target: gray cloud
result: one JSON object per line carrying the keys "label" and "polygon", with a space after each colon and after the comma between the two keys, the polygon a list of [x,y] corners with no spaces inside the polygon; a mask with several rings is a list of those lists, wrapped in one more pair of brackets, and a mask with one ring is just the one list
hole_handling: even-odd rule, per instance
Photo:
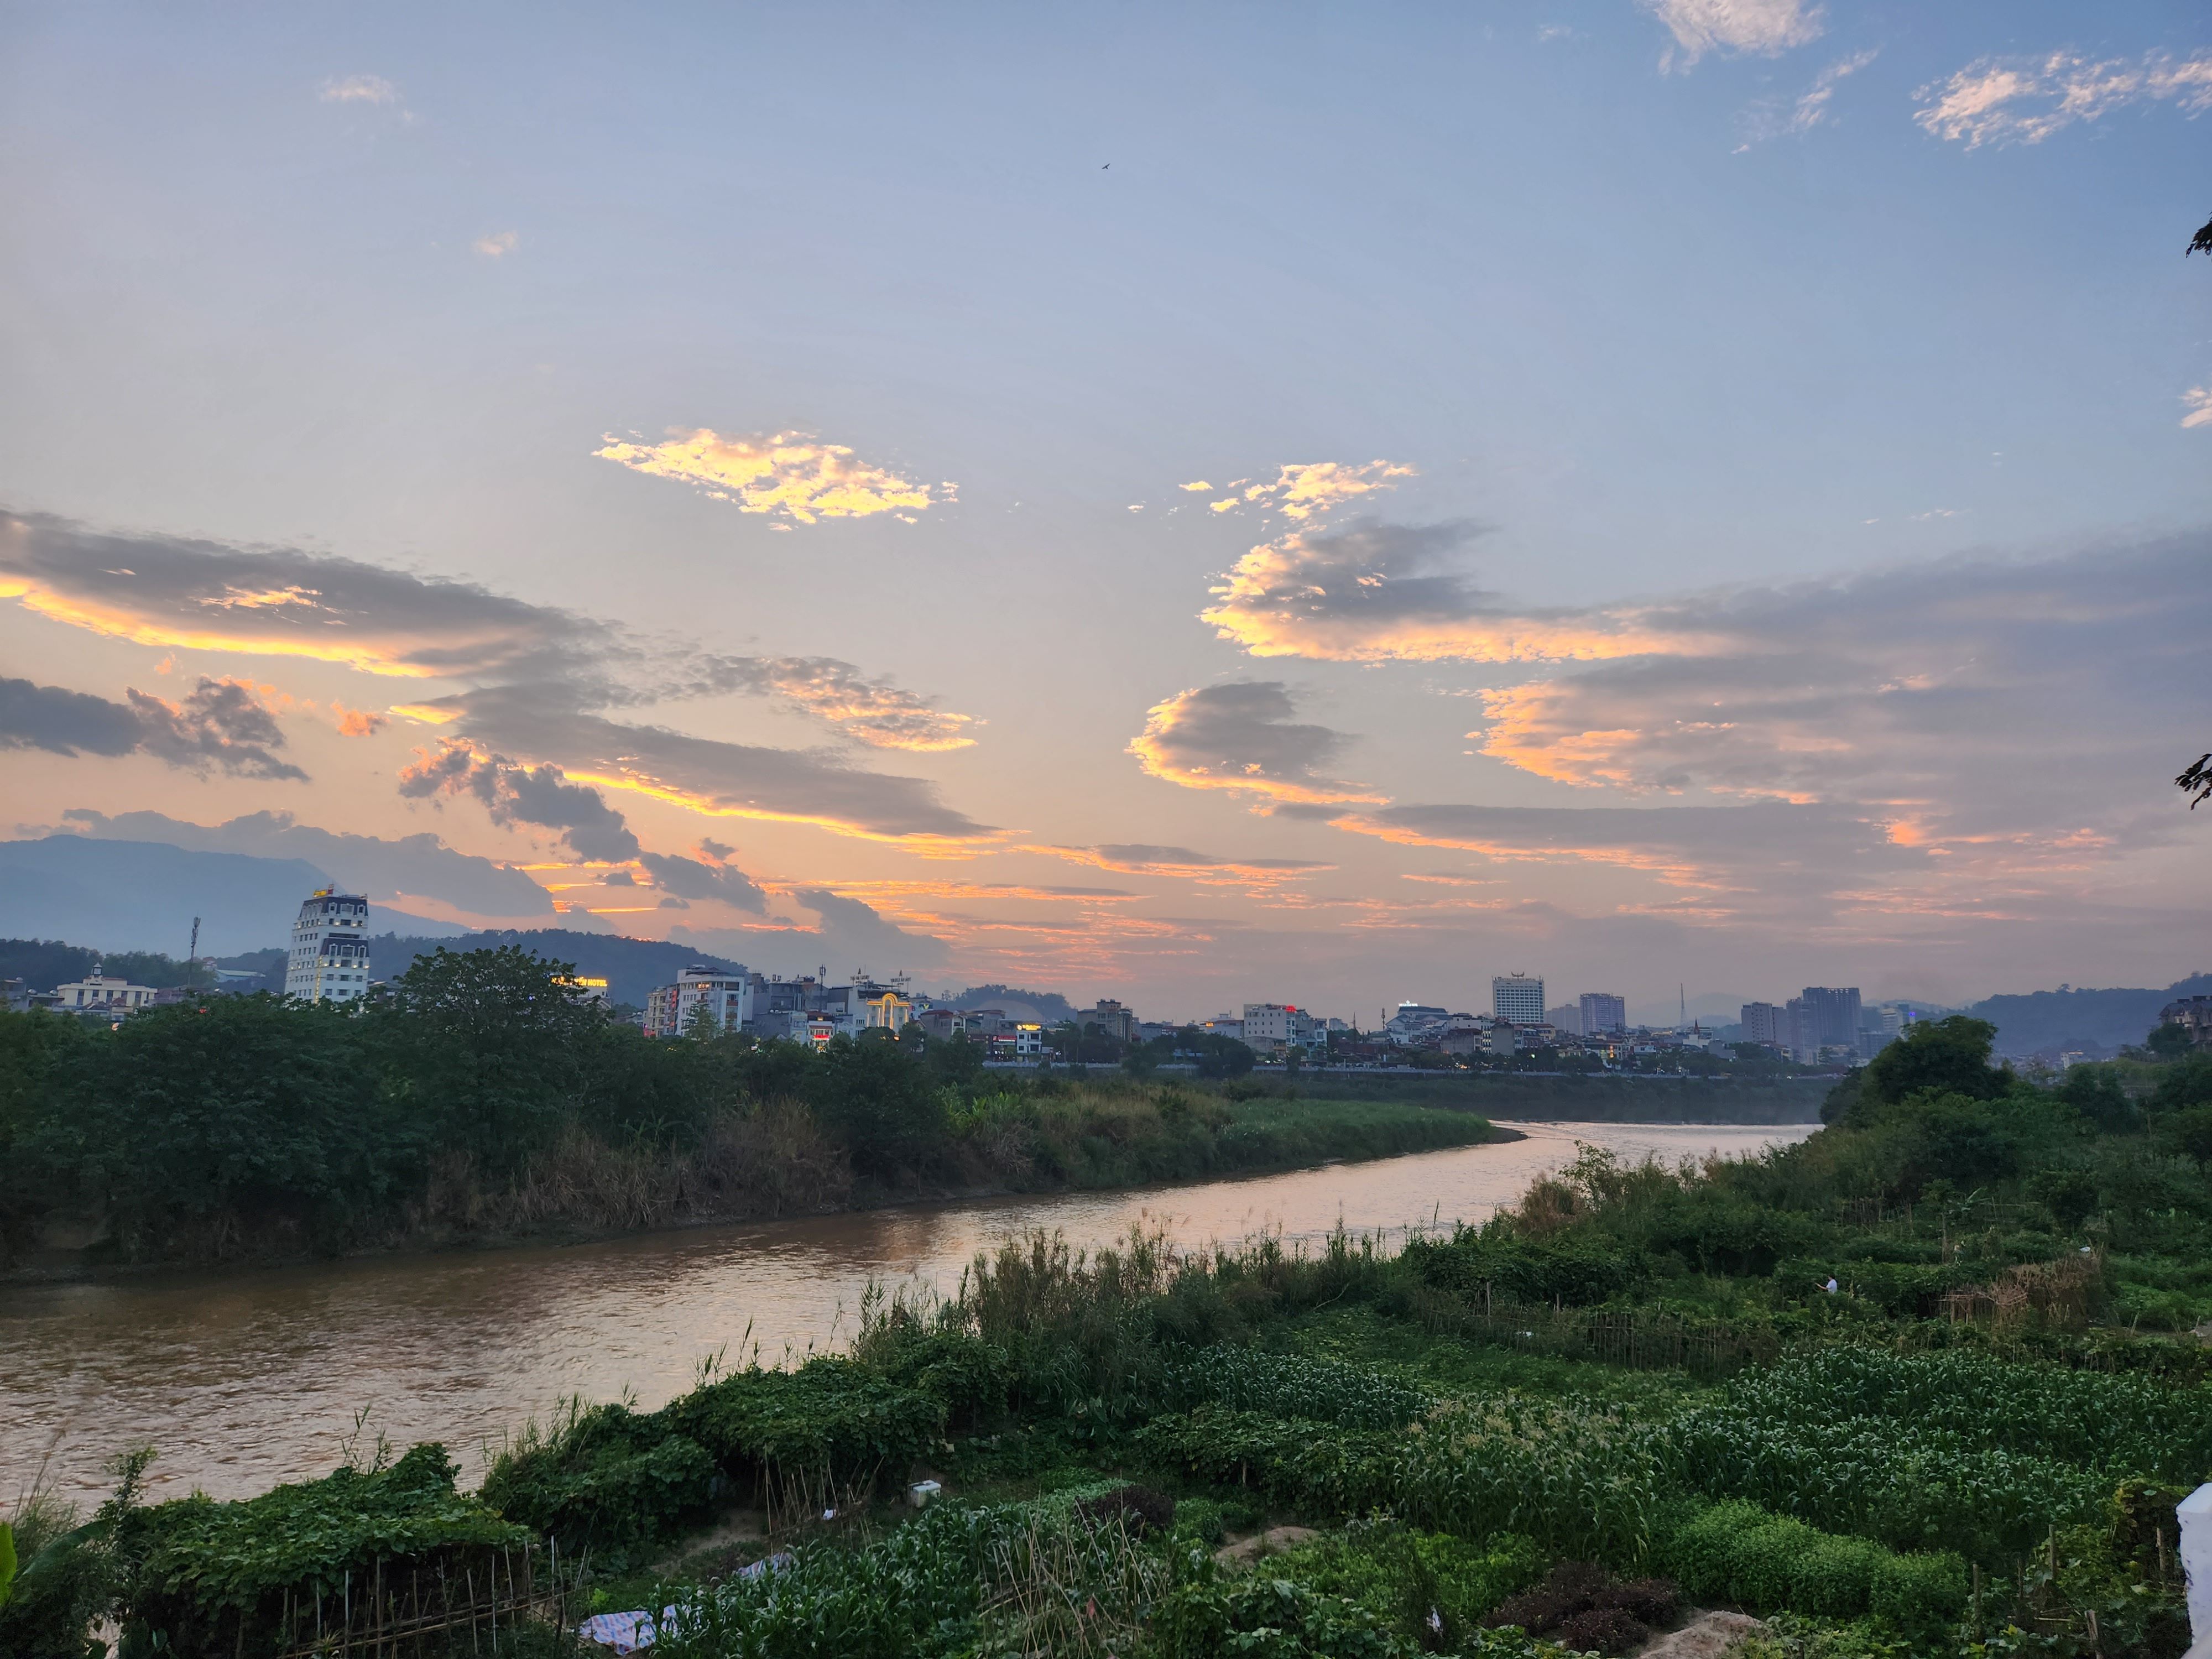
{"label": "gray cloud", "polygon": [[236,775],[276,781],[305,781],[307,773],[275,755],[286,740],[272,714],[251,687],[229,680],[203,678],[178,703],[129,687],[123,703],[20,679],[0,679],[0,747],[35,748],[72,757],[82,752],[111,757],[143,751],[174,767],[204,774],[213,768]]}
{"label": "gray cloud", "polygon": [[465,740],[448,740],[400,774],[399,793],[412,799],[466,793],[483,803],[495,823],[507,827],[520,823],[558,830],[576,857],[588,860],[618,860],[638,857],[641,848],[621,813],[608,806],[597,790],[567,781],[561,767],[547,763],[528,767],[498,755],[477,755]]}
{"label": "gray cloud", "polygon": [[[512,821],[556,826],[616,857],[629,833],[612,807],[593,815],[566,775],[584,770],[665,786],[707,809],[813,823],[848,833],[887,837],[975,837],[983,827],[939,804],[930,783],[872,774],[816,752],[723,742],[608,719],[603,711],[736,691],[773,698],[872,747],[926,750],[966,747],[972,721],[833,658],[716,656],[677,642],[644,643],[607,623],[454,582],[287,548],[247,550],[173,537],[104,535],[50,516],[0,514],[0,590],[54,619],[148,643],[337,661],[374,674],[475,682],[473,690],[422,704],[459,720],[448,735],[470,741],[477,758],[515,769],[465,786]],[[142,745],[176,763],[274,777],[292,775],[236,692],[216,692],[187,707],[149,703],[137,711]],[[24,695],[0,710],[0,727],[20,730],[16,741],[80,748],[121,740],[116,715]],[[448,787],[420,769],[410,769],[416,797]],[[431,763],[449,769],[459,764],[447,751]]]}
{"label": "gray cloud", "polygon": [[871,905],[823,890],[803,890],[793,895],[799,902],[821,917],[823,937],[834,953],[841,951],[860,959],[859,964],[878,975],[941,961],[947,953],[944,942],[933,937],[911,933],[883,918]]}
{"label": "gray cloud", "polygon": [[[1113,842],[1088,847],[1045,846],[1025,848],[1101,868],[1132,873],[1195,876],[1202,879],[1216,876],[1247,880],[1269,881],[1334,869],[1331,864],[1308,860],[1264,858],[1240,859],[1224,858],[1177,846]],[[1326,820],[1343,814],[1340,805],[1316,809]]]}
{"label": "gray cloud", "polygon": [[939,710],[927,699],[866,674],[851,664],[827,658],[712,656],[690,659],[687,664],[696,678],[685,690],[699,694],[736,690],[773,698],[787,706],[824,720],[842,733],[872,748],[929,752],[972,747],[975,740],[966,729],[979,723],[969,716]]}
{"label": "gray cloud", "polygon": [[608,623],[496,593],[472,582],[448,580],[282,546],[251,550],[161,535],[106,535],[50,515],[0,514],[0,576],[27,606],[58,620],[148,643],[330,660],[380,675],[494,682],[559,683],[571,704],[600,709],[736,692],[775,698],[872,747],[930,750],[969,747],[973,721],[834,658],[704,654],[685,641],[645,642]]}
{"label": "gray cloud", "polygon": [[1255,657],[1291,656],[1334,661],[1433,660],[1507,661],[1574,659],[1618,656],[1645,647],[1644,618],[1636,611],[1547,609],[1513,605],[1479,585],[1464,562],[1465,550],[1486,528],[1468,522],[1412,526],[1362,522],[1335,531],[1300,530],[1250,550],[1212,590],[1215,601],[1200,617]]}
{"label": "gray cloud", "polygon": [[277,759],[272,751],[284,744],[284,737],[272,714],[251,688],[233,680],[204,678],[177,704],[129,688],[125,696],[142,723],[143,750],[174,767],[203,772],[213,766],[233,775],[272,780],[306,781],[307,775],[296,766]]}
{"label": "gray cloud", "polygon": [[39,749],[72,757],[82,752],[112,757],[133,752],[140,746],[143,729],[135,709],[95,696],[40,685],[26,679],[0,678],[0,747]]}
{"label": "gray cloud", "polygon": [[1789,587],[1740,590],[1672,608],[1703,630],[1699,646],[1599,665],[1485,695],[1484,750],[1531,772],[1578,785],[1862,804],[1915,842],[1972,837],[1984,848],[2039,837],[2172,833],[2166,801],[2175,756],[2192,744],[2212,691],[2212,599],[2201,577],[2212,561],[2212,538],[2201,533],[2129,548],[2105,548],[2034,562],[1966,559]]}
{"label": "gray cloud", "polygon": [[182,821],[153,811],[111,815],[75,807],[63,813],[64,822],[95,839],[167,844],[194,851],[222,852],[305,860],[348,888],[380,902],[428,897],[481,916],[514,918],[551,915],[554,908],[546,890],[520,871],[453,849],[434,835],[422,833],[391,840],[303,826],[287,812],[260,811],[210,826]]}
{"label": "gray cloud", "polygon": [[219,649],[342,662],[374,673],[462,678],[563,672],[584,657],[604,660],[623,653],[615,630],[599,623],[494,593],[478,586],[287,548],[246,550],[210,542],[158,535],[105,535],[51,515],[0,514],[0,567],[26,606],[63,621],[155,645]]}
{"label": "gray cloud", "polygon": [[1348,742],[1345,735],[1323,726],[1296,721],[1294,699],[1284,684],[1271,681],[1232,683],[1186,690],[1151,708],[1145,730],[1127,748],[1147,774],[1188,787],[1246,792],[1279,801],[1332,802],[1381,799],[1325,775],[1325,769]]}
{"label": "gray cloud", "polygon": [[1452,848],[1508,859],[1564,856],[1645,868],[1693,864],[1723,878],[1729,871],[1795,873],[1826,890],[1927,860],[1925,853],[1893,842],[1881,823],[1861,808],[1764,802],[1729,806],[1521,807],[1468,805],[1402,805],[1339,816],[1338,825],[1406,844]]}
{"label": "gray cloud", "polygon": [[638,860],[652,877],[654,885],[680,900],[719,900],[756,915],[766,915],[767,896],[746,872],[727,862],[728,848],[712,862],[681,856],[641,853]]}
{"label": "gray cloud", "polygon": [[986,827],[940,803],[933,786],[923,780],[884,775],[852,767],[836,756],[700,738],[660,727],[617,723],[563,702],[559,686],[494,687],[440,702],[456,717],[458,728],[496,751],[550,758],[571,774],[588,774],[602,783],[631,784],[683,798],[709,811],[817,824],[842,833],[887,839],[972,839],[989,833]]}

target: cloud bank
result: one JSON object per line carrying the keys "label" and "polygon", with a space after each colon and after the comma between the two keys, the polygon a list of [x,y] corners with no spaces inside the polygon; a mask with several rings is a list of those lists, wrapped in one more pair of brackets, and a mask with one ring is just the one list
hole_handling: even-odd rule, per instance
{"label": "cloud bank", "polygon": [[233,679],[201,678],[188,695],[175,702],[128,687],[124,703],[17,678],[0,679],[0,748],[37,749],[71,757],[83,752],[108,757],[143,751],[171,766],[204,775],[216,769],[231,775],[275,781],[307,781],[307,774],[274,752],[285,746],[285,736],[258,688]]}
{"label": "cloud bank", "polygon": [[702,842],[697,858],[645,853],[638,859],[659,890],[684,901],[719,901],[753,914],[766,915],[766,894],[746,873],[729,860],[732,849],[710,842]]}
{"label": "cloud bank", "polygon": [[[53,619],[143,643],[329,661],[381,676],[473,683],[472,690],[402,703],[392,712],[447,729],[410,774],[407,792],[418,799],[463,793],[496,808],[496,821],[559,829],[581,857],[621,857],[628,830],[613,808],[597,823],[577,797],[603,787],[634,790],[708,812],[816,823],[843,834],[940,843],[981,838],[987,829],[940,803],[927,781],[866,772],[830,753],[731,743],[608,718],[615,708],[735,692],[771,697],[872,748],[929,751],[969,747],[976,722],[832,658],[731,656],[639,641],[611,624],[454,582],[284,548],[252,550],[156,535],[105,535],[50,517],[0,514],[0,594]],[[173,762],[271,777],[295,775],[273,753],[283,740],[269,713],[225,682],[205,682],[194,696],[173,706],[153,698],[99,718],[88,707],[17,696],[19,734],[98,732]],[[347,710],[340,729],[367,735],[382,716]]]}
{"label": "cloud bank", "polygon": [[494,823],[506,828],[520,823],[556,830],[576,857],[587,861],[619,860],[637,857],[641,848],[620,813],[609,807],[598,791],[567,781],[560,766],[519,764],[501,755],[479,755],[466,739],[447,739],[434,752],[418,750],[418,760],[399,772],[399,793],[406,799],[423,799],[467,793],[480,801]]}
{"label": "cloud bank", "polygon": [[521,872],[481,857],[456,851],[428,832],[390,839],[332,831],[298,823],[290,813],[263,811],[212,826],[183,821],[154,811],[110,815],[77,807],[63,813],[63,822],[78,832],[97,839],[167,844],[193,851],[240,853],[259,857],[305,860],[348,888],[382,902],[428,897],[478,915],[510,918],[550,915],[553,906],[544,889]]}

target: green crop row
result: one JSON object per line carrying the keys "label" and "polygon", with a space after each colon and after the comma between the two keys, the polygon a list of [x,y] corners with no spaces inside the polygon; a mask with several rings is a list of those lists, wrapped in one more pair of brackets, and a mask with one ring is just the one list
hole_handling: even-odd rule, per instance
{"label": "green crop row", "polygon": [[1328,1422],[1351,1428],[1380,1429],[1401,1427],[1423,1414],[1432,1403],[1429,1396],[1370,1367],[1346,1362],[1267,1353],[1242,1346],[1218,1345],[1188,1352],[1170,1361],[1161,1390],[1167,1400],[1181,1407],[1207,1402],[1231,1408]]}
{"label": "green crop row", "polygon": [[1968,1601],[1967,1567],[1950,1553],[1898,1554],[1863,1538],[1834,1535],[1744,1502],[1715,1504],[1671,1533],[1661,1558],[1689,1599],[1734,1602],[1763,1613],[1784,1610],[1844,1620],[1871,1613],[1909,1633],[1925,1632],[1957,1623]]}
{"label": "green crop row", "polygon": [[1747,1415],[1796,1424],[1871,1419],[1948,1432],[1969,1447],[2024,1452],[2110,1471],[2200,1480],[2212,1471],[2212,1389],[2172,1387],[2148,1377],[2002,1360],[1985,1354],[1958,1350],[1906,1355],[1841,1346],[1788,1358],[1738,1379],[1728,1391],[1733,1405]]}

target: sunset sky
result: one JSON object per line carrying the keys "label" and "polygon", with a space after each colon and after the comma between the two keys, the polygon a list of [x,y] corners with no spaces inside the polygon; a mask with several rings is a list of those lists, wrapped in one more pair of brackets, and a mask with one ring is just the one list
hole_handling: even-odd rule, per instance
{"label": "sunset sky", "polygon": [[1265,999],[1364,1018],[1402,998],[1486,1008],[1488,975],[1520,969],[1650,1007],[1833,984],[1949,1000],[2065,982],[2158,985],[2212,961],[2212,810],[2191,816],[2172,777],[2212,743],[2212,263],[2182,252],[2212,207],[2212,15],[2203,6],[1589,0],[1479,6],[15,7],[0,27],[0,836],[75,832],[315,859],[302,830],[418,840],[331,872],[420,917],[682,939],[769,970],[909,970],[925,989],[999,979],[1182,1018]]}

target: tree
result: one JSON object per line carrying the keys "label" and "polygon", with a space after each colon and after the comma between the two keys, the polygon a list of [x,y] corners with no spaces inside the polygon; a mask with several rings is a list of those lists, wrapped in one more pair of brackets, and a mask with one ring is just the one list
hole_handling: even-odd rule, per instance
{"label": "tree", "polygon": [[2212,796],[2212,752],[2207,752],[2175,778],[2176,786],[2191,796],[2191,810]]}
{"label": "tree", "polygon": [[[2191,796],[2191,810],[2212,796],[2212,751],[2208,751],[2176,777],[2175,781],[2178,787]],[[2209,221],[2195,233],[2184,257],[2201,251],[2212,257],[2212,220]]]}
{"label": "tree", "polygon": [[221,1237],[231,1224],[276,1216],[310,1218],[336,1234],[350,1212],[374,1210],[422,1150],[404,1126],[393,1122],[365,1053],[365,1023],[329,1003],[304,1006],[264,995],[216,996],[137,1014],[95,1042],[82,1097],[72,1112],[46,1125],[45,1152],[57,1163],[73,1163],[108,1207],[126,1249],[153,1253],[171,1243],[179,1229]]}
{"label": "tree", "polygon": [[377,1033],[372,1050],[387,1060],[398,1086],[427,1106],[456,1139],[496,1168],[517,1165],[555,1127],[564,1114],[585,1105],[591,1037],[604,1024],[603,1012],[573,983],[574,968],[511,945],[456,953],[443,948],[416,960],[368,1014]]}
{"label": "tree", "polygon": [[840,1035],[820,1052],[806,1083],[806,1101],[820,1123],[846,1145],[855,1169],[865,1175],[886,1181],[927,1158],[945,1133],[945,1105],[928,1072],[895,1041],[857,1042]]}
{"label": "tree", "polygon": [[1893,1105],[1923,1091],[1934,1091],[1975,1100],[1991,1100],[2008,1093],[2013,1080],[2008,1069],[1993,1067],[1989,1064],[1996,1028],[1986,1022],[1957,1015],[1936,1021],[1915,1022],[1875,1055],[1860,1074],[1859,1100],[1866,1105]]}

